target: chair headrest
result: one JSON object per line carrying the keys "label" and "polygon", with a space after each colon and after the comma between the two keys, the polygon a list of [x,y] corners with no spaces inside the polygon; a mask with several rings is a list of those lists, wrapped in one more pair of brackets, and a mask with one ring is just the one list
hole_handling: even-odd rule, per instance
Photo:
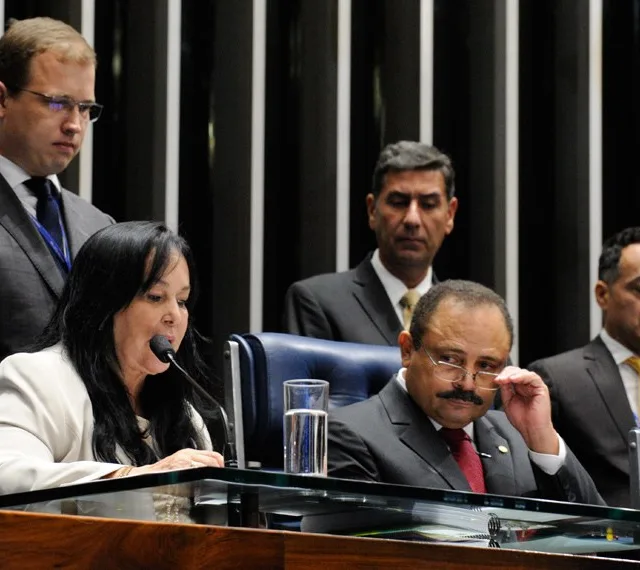
{"label": "chair headrest", "polygon": [[282,464],[282,445],[283,381],[291,379],[315,378],[327,380],[330,384],[330,407],[343,406],[363,400],[377,393],[402,366],[399,347],[370,345],[332,341],[279,333],[259,333],[255,334],[232,335],[231,340],[237,342],[239,346],[243,401],[243,421],[247,458],[260,460],[267,467],[273,461],[279,468]]}

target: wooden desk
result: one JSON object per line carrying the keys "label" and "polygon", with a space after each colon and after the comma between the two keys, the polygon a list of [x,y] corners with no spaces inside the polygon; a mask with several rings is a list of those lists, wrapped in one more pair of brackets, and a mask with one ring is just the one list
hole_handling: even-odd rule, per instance
{"label": "wooden desk", "polygon": [[241,529],[200,525],[186,525],[0,511],[0,566],[1,570],[54,568],[105,569],[144,568],[165,569],[238,569],[287,568],[303,569],[318,568],[324,570],[374,568],[395,569],[464,570],[469,569],[494,570],[501,569],[606,570],[631,566],[634,562],[600,558],[430,544],[402,541],[344,537],[266,530]]}

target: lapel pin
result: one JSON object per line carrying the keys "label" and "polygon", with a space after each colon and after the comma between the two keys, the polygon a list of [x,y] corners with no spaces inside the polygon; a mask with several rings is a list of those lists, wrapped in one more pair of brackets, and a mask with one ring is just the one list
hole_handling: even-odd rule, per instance
{"label": "lapel pin", "polygon": [[506,454],[509,451],[507,447],[503,445],[499,445],[501,446],[498,446],[498,450],[502,453]]}

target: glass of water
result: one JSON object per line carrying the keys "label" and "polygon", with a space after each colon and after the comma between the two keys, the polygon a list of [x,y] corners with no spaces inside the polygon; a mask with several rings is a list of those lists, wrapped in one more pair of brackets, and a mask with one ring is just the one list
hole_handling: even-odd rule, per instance
{"label": "glass of water", "polygon": [[323,380],[311,379],[300,379],[284,381],[284,469],[286,473],[315,476],[327,476],[327,419],[329,395],[329,383]]}

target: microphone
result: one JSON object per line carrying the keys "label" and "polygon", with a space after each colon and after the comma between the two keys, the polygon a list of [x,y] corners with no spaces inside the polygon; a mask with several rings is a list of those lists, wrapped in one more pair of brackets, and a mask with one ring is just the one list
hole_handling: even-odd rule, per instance
{"label": "microphone", "polygon": [[176,353],[167,337],[160,335],[156,335],[149,340],[150,349],[161,362],[172,364],[193,387],[203,399],[214,406],[218,411],[222,419],[225,441],[225,451],[228,451],[229,456],[225,461],[225,467],[237,468],[237,459],[235,449],[235,444],[231,440],[228,417],[222,405],[205,390],[180,366],[176,360]]}

